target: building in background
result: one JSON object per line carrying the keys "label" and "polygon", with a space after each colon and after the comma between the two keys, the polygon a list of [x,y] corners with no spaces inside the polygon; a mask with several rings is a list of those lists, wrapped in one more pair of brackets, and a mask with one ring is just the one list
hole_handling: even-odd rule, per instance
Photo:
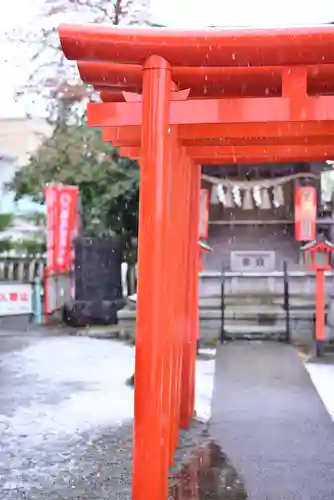
{"label": "building in background", "polygon": [[[321,163],[303,163],[287,164],[276,164],[242,165],[203,166],[202,171],[203,176],[202,187],[210,191],[208,243],[214,252],[205,254],[203,261],[205,269],[213,271],[266,272],[282,270],[283,262],[287,262],[290,270],[302,268],[301,242],[295,240],[295,228],[294,199],[295,187],[299,185],[310,185],[316,187],[318,203],[318,217],[316,225],[316,234],[319,239],[323,234],[329,241],[334,241],[332,208],[328,207],[325,214],[323,200],[324,186],[327,186],[327,198],[331,196],[332,188],[325,174],[326,183],[321,182],[322,173],[331,166]],[[216,182],[222,182],[218,189]]]}
{"label": "building in background", "polygon": [[20,200],[17,204],[14,200],[14,193],[7,192],[6,185],[12,178],[16,170],[20,168],[29,161],[29,156],[37,150],[45,137],[49,136],[52,132],[52,128],[44,119],[36,118],[2,118],[0,121],[0,213],[13,213],[15,216],[12,227],[5,231],[0,235],[1,239],[10,239],[14,241],[33,239],[38,238],[41,234],[41,228],[32,222],[25,219],[25,214],[33,212],[44,211],[44,207],[27,198]]}

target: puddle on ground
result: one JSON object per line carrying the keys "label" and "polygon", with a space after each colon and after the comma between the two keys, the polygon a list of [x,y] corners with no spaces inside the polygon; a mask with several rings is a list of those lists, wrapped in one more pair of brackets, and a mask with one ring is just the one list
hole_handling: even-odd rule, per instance
{"label": "puddle on ground", "polygon": [[194,454],[190,461],[176,476],[170,489],[169,496],[169,500],[247,500],[248,497],[243,484],[236,471],[229,460],[219,447],[215,443],[211,442]]}

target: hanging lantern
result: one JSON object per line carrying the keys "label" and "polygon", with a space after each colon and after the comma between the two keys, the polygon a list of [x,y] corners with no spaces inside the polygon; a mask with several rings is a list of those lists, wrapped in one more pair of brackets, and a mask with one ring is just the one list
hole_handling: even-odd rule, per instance
{"label": "hanging lantern", "polygon": [[282,186],[280,185],[278,185],[274,187],[273,192],[273,202],[275,207],[277,208],[283,206],[284,206],[284,191]]}
{"label": "hanging lantern", "polygon": [[252,193],[253,192],[249,189],[246,189],[244,193],[242,208],[245,210],[253,210],[254,208]]}
{"label": "hanging lantern", "polygon": [[268,210],[270,210],[272,207],[269,190],[266,188],[262,188],[262,193],[261,191],[262,198],[261,209]]}
{"label": "hanging lantern", "polygon": [[316,229],[317,207],[317,194],[316,189],[312,186],[297,186],[295,189],[295,196],[294,200],[295,206],[295,237],[296,241],[311,241],[316,239]]}
{"label": "hanging lantern", "polygon": [[219,203],[219,199],[217,193],[217,186],[213,185],[211,190],[211,194],[210,203],[214,205],[220,204]]}

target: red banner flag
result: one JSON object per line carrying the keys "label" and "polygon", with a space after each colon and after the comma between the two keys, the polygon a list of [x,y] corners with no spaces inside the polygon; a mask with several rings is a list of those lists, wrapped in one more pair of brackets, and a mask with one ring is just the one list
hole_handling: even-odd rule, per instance
{"label": "red banner flag", "polygon": [[317,207],[317,193],[315,188],[311,186],[297,186],[295,189],[295,195],[294,199],[295,203],[295,239],[298,241],[312,241],[316,239],[316,229]]}
{"label": "red banner flag", "polygon": [[56,233],[56,228],[58,208],[58,187],[55,185],[51,185],[46,187],[44,192],[45,196],[47,216],[47,267],[52,273],[55,269],[55,255]]}
{"label": "red banner flag", "polygon": [[72,254],[72,239],[78,229],[78,202],[79,192],[77,186],[60,186],[52,185],[45,188],[45,195],[47,207],[47,246],[48,250],[47,257],[48,267],[49,271],[58,272],[68,272],[71,268],[73,259]]}
{"label": "red banner flag", "polygon": [[72,250],[71,246],[74,233],[77,227],[77,223],[78,189],[76,186],[62,186],[58,188],[58,216],[56,228],[57,229],[55,251],[55,260],[56,270],[59,272],[66,272],[70,270],[72,263]]}

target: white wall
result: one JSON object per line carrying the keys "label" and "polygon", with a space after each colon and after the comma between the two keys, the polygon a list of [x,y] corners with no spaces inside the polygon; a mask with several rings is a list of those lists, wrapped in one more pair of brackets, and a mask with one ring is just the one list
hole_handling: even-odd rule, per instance
{"label": "white wall", "polygon": [[7,208],[9,200],[9,197],[7,192],[4,185],[10,181],[15,171],[16,165],[14,158],[10,159],[10,157],[1,156],[0,152],[0,212],[6,212],[11,211]]}
{"label": "white wall", "polygon": [[52,128],[45,120],[37,118],[31,119],[24,118],[20,119],[0,119],[0,154],[3,153],[17,158],[17,167],[20,167],[28,162],[30,154],[36,151],[42,142],[44,138],[50,136],[52,132]]}
{"label": "white wall", "polygon": [[4,189],[4,185],[11,180],[16,170],[24,165],[28,162],[30,154],[36,151],[46,137],[50,136],[52,132],[52,128],[44,119],[36,118],[31,119],[25,118],[4,118],[0,120],[0,211],[5,212],[13,212],[14,210],[27,211],[35,211],[39,209],[39,205],[32,203],[29,199],[25,199],[20,202],[17,207],[13,204],[14,195],[8,192]]}

